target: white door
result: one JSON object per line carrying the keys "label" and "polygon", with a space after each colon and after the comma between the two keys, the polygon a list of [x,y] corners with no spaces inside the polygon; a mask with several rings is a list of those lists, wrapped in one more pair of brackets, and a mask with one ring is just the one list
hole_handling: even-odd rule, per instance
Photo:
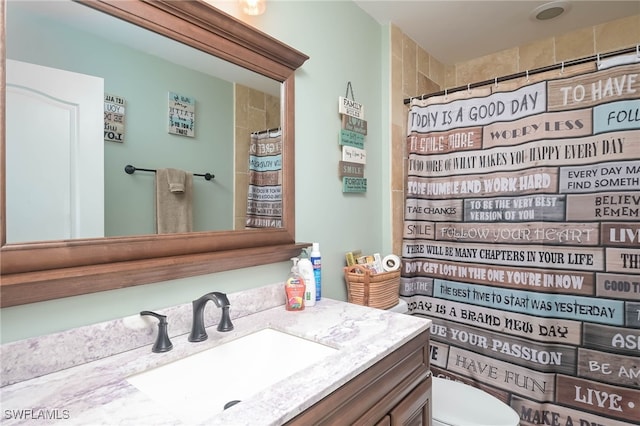
{"label": "white door", "polygon": [[104,237],[104,169],[103,114],[104,83],[102,78],[11,60],[7,60],[6,73],[6,227],[7,243],[76,238]]}

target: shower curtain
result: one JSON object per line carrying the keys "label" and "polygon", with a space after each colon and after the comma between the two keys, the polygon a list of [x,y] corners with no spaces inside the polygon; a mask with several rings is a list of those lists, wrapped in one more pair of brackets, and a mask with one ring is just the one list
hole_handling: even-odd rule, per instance
{"label": "shower curtain", "polygon": [[249,183],[247,203],[246,228],[282,227],[282,134],[281,129],[251,133],[251,137],[249,157]]}
{"label": "shower curtain", "polygon": [[428,316],[432,321],[431,364],[434,375],[460,381],[482,388],[511,406],[521,417],[521,425],[636,425],[640,416],[640,64],[608,60],[581,66],[578,75],[559,70],[518,83],[513,81],[447,96],[412,100],[408,116],[406,191],[401,297],[407,301],[412,314]]}

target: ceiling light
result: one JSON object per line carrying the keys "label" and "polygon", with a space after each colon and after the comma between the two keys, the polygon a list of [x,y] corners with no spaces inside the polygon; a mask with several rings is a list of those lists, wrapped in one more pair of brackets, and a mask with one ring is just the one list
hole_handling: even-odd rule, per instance
{"label": "ceiling light", "polygon": [[542,21],[550,20],[559,16],[568,11],[570,7],[568,3],[564,1],[552,1],[554,2],[546,3],[537,7],[531,12],[531,16],[537,20]]}
{"label": "ceiling light", "polygon": [[266,0],[239,0],[239,2],[242,12],[248,15],[260,15],[264,13],[266,8]]}

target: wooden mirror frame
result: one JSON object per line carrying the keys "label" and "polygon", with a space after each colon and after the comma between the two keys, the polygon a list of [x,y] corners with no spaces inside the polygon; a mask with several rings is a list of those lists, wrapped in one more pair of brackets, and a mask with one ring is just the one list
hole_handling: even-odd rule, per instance
{"label": "wooden mirror frame", "polygon": [[0,71],[0,187],[0,307],[6,307],[168,280],[284,261],[298,255],[309,244],[295,243],[294,140],[294,72],[307,60],[307,56],[204,2],[197,0],[73,0],[196,48],[281,82],[283,87],[282,96],[283,228],[101,238],[6,244],[5,148],[6,52],[6,2],[1,0],[0,11],[2,30],[0,37],[1,66]]}

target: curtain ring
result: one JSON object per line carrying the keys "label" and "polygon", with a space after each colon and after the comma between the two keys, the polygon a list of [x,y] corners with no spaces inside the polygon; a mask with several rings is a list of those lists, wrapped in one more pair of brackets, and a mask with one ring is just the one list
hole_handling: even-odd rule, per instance
{"label": "curtain ring", "polygon": [[560,74],[561,76],[564,72],[565,64],[563,60],[561,64],[561,69]]}
{"label": "curtain ring", "polygon": [[529,75],[529,70],[526,70],[526,81],[527,83],[530,82]]}
{"label": "curtain ring", "polygon": [[498,86],[498,79],[499,78],[495,77],[494,82],[496,89]]}
{"label": "curtain ring", "polygon": [[446,88],[445,88],[444,92],[444,96],[445,100],[447,100],[448,94],[448,92]]}
{"label": "curtain ring", "polygon": [[468,94],[471,94],[470,85],[470,83],[468,83],[467,88]]}

